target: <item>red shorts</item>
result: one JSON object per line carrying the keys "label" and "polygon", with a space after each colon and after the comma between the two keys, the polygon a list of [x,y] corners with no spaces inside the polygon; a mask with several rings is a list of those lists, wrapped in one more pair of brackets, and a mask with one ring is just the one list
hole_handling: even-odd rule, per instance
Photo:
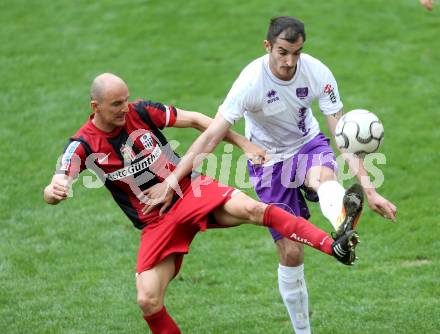
{"label": "red shorts", "polygon": [[189,250],[189,246],[197,233],[203,231],[207,228],[220,227],[224,227],[217,224],[210,213],[215,209],[225,204],[231,197],[235,189],[231,187],[224,185],[209,177],[204,176],[200,176],[191,182],[192,186],[188,187],[181,198],[173,205],[172,209],[165,214],[156,221],[143,227],[138,255],[136,272],[139,273],[150,269],[159,263],[169,255],[176,253],[177,257],[175,263],[175,276],[179,272],[183,257]]}

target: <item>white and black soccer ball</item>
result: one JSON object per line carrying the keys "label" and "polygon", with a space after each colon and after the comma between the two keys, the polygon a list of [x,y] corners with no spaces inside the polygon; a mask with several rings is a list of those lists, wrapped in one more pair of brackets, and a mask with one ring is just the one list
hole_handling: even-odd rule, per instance
{"label": "white and black soccer ball", "polygon": [[376,152],[382,144],[384,136],[384,128],[378,117],[370,111],[361,109],[355,109],[343,115],[336,125],[335,134],[336,145],[349,153],[352,153],[362,157],[366,154]]}

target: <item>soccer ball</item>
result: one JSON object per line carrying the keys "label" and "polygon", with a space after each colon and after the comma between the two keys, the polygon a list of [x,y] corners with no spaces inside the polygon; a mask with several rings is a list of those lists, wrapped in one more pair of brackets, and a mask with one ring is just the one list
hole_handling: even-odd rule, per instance
{"label": "soccer ball", "polygon": [[336,145],[347,152],[355,154],[362,157],[369,153],[376,152],[382,144],[384,136],[384,129],[382,124],[376,115],[367,110],[357,109],[349,112],[343,115],[336,125],[335,134]]}

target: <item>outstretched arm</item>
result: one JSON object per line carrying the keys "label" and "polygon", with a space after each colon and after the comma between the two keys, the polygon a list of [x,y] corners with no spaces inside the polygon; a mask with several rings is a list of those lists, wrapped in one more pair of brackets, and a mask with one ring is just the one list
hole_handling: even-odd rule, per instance
{"label": "outstretched arm", "polygon": [[[388,219],[395,221],[397,209],[395,205],[379,194],[370,180],[368,173],[364,165],[363,159],[351,154],[345,154],[347,163],[350,169],[356,176],[362,186],[367,197],[370,208],[381,216]],[[327,116],[327,124],[334,140],[335,134],[335,130],[338,120],[342,117],[343,113],[342,109],[334,114]],[[344,154],[344,149],[339,151]]]}
{"label": "outstretched arm", "polygon": [[231,124],[227,121],[218,113],[215,118],[206,129],[193,143],[175,169],[166,180],[170,185],[175,186],[182,178],[200,165],[206,156],[208,154],[214,151],[214,150],[222,139],[225,138],[229,131]]}
{"label": "outstretched arm", "polygon": [[162,206],[159,212],[159,216],[168,208],[171,203],[174,191],[178,189],[179,185],[178,182],[201,164],[205,157],[215,149],[218,144],[227,134],[231,125],[220,113],[218,113],[207,129],[198,137],[188,150],[174,170],[162,183],[157,184],[150,188],[144,191],[144,193],[149,200],[149,202],[142,211],[147,215],[155,206]]}
{"label": "outstretched arm", "polygon": [[[251,142],[245,137],[229,129],[230,125],[227,121],[228,129],[224,137],[224,140],[240,148],[254,164],[260,164],[264,163],[266,153],[265,150]],[[182,110],[183,109],[177,109],[177,116],[175,124],[172,126],[179,128],[194,128],[202,132],[208,128],[214,120],[207,116],[198,112]]]}

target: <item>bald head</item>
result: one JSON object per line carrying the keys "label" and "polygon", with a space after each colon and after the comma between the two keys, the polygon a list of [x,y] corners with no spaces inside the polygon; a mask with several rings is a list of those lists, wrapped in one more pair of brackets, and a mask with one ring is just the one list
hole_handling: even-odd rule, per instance
{"label": "bald head", "polygon": [[110,73],[104,73],[97,76],[93,81],[91,88],[91,100],[90,104],[94,114],[92,121],[96,127],[105,132],[112,132],[116,127],[125,125],[125,116],[130,111],[128,99],[129,99],[129,91],[127,85],[122,79],[115,75]]}
{"label": "bald head", "polygon": [[94,78],[92,83],[90,93],[91,99],[97,101],[98,103],[102,101],[107,93],[116,89],[127,89],[126,83],[119,77],[111,73],[103,73]]}

